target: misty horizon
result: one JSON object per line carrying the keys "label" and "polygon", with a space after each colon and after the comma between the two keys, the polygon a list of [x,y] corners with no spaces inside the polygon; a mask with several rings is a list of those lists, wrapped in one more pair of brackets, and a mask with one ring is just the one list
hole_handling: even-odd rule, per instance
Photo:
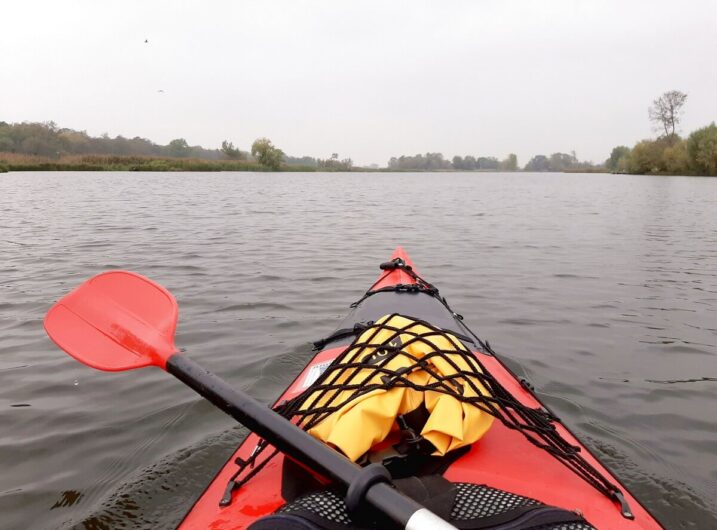
{"label": "misty horizon", "polygon": [[0,91],[0,122],[49,121],[90,134],[147,138],[162,145],[179,136],[193,145],[215,148],[228,139],[245,151],[257,137],[268,137],[289,155],[328,158],[335,152],[360,164],[385,166],[390,157],[426,153],[504,157],[515,152],[522,166],[535,155],[574,151],[579,159],[602,163],[614,146],[656,136],[646,114],[651,101],[666,90],[677,89],[689,94],[681,127],[684,134],[717,119],[717,68],[698,59],[717,47],[714,25],[717,8],[707,1],[691,2],[676,11],[664,1],[645,5],[613,2],[560,2],[550,4],[481,2],[337,5],[330,3],[218,3],[208,10],[203,4],[75,3],[71,9],[58,3],[6,6],[0,45],[13,53],[3,55]]}

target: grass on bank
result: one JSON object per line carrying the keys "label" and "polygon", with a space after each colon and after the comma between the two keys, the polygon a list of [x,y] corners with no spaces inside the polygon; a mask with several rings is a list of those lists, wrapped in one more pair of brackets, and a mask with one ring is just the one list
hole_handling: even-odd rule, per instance
{"label": "grass on bank", "polygon": [[[147,157],[135,156],[95,155],[66,155],[54,158],[12,153],[0,153],[0,172],[11,171],[146,171],[150,172],[179,171],[209,172],[216,171],[270,171],[270,169],[254,161],[238,160],[205,160],[192,158]],[[316,168],[308,166],[290,166],[282,165],[279,171],[316,171]]]}

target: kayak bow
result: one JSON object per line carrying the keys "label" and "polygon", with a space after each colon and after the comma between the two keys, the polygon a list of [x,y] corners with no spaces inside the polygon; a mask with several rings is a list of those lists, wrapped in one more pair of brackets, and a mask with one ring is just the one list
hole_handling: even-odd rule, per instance
{"label": "kayak bow", "polygon": [[[604,493],[550,454],[526,439],[522,433],[498,421],[465,452],[447,462],[442,477],[455,484],[484,485],[497,491],[582,514],[590,525],[569,528],[630,529],[657,529],[662,527],[627,489],[554,415],[550,414],[556,434],[579,455],[580,459],[614,488]],[[352,310],[333,334],[315,343],[318,351],[278,400],[277,405],[292,400],[310,388],[367,325],[389,314],[401,314],[419,318],[458,337],[472,352],[482,365],[519,404],[530,409],[549,412],[532,391],[530,385],[513,374],[485,342],[476,337],[464,323],[462,317],[450,309],[435,287],[421,278],[411,260],[402,248],[398,246],[388,262],[382,264],[380,276],[363,297],[351,306]],[[245,528],[278,510],[291,512],[291,505],[296,502],[295,482],[316,478],[315,488],[327,483],[312,473],[303,476],[295,469],[305,469],[306,463],[299,460],[297,464],[280,453],[274,455],[271,450],[262,451],[262,439],[255,434],[250,434],[218,473],[184,518],[179,530],[211,528],[227,530]],[[510,526],[510,528],[531,528],[531,526]],[[467,491],[467,486],[460,486],[458,491]]]}
{"label": "kayak bow", "polygon": [[180,530],[364,529],[368,528],[533,530],[660,529],[660,524],[620,482],[536,396],[531,385],[511,372],[489,345],[474,334],[433,285],[423,279],[400,246],[381,267],[379,278],[357,302],[335,332],[315,343],[316,353],[276,402],[273,411],[178,353],[174,340],[179,307],[170,292],[145,277],[125,271],[112,271],[95,276],[58,301],[46,315],[45,328],[55,343],[79,361],[101,370],[120,371],[152,366],[166,370],[252,431],[220,470],[181,521]]}

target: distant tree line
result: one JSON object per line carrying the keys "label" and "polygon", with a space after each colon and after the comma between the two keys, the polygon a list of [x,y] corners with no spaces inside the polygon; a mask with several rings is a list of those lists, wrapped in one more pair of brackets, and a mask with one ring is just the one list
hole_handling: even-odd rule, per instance
{"label": "distant tree line", "polygon": [[412,156],[408,156],[392,157],[389,161],[388,168],[395,170],[416,170],[431,171],[448,169],[452,168],[451,162],[445,159],[441,153],[426,153],[425,155],[419,154]]}
{"label": "distant tree line", "polygon": [[95,154],[125,156],[170,157],[193,158],[212,160],[227,159],[240,159],[246,155],[227,142],[222,145],[222,149],[206,149],[200,146],[190,146],[184,138],[174,139],[166,145],[160,145],[141,137],[127,138],[120,135],[113,138],[106,134],[96,137],[90,136],[87,132],[58,127],[54,122],[36,123],[27,122],[11,124],[0,121],[0,152],[5,152],[38,156],[50,158],[66,155],[86,155]]}
{"label": "distant tree line", "polygon": [[[391,157],[388,165],[389,169],[396,170],[428,171],[445,170],[478,171],[484,170],[489,171],[520,171],[516,154],[511,154],[502,160],[492,157],[474,156],[470,155],[462,156],[454,156],[450,161],[444,158],[441,153],[426,153],[425,155],[419,154],[412,156]],[[522,170],[535,172],[544,171],[553,171],[557,172],[572,171],[594,171],[604,167],[589,162],[579,161],[574,152],[570,154],[562,153],[555,153],[549,156],[543,155],[535,155]]]}
{"label": "distant tree line", "polygon": [[[96,138],[82,131],[58,127],[54,122],[36,123],[27,122],[10,124],[0,120],[0,172],[9,170],[62,169],[80,170],[84,168],[93,170],[114,169],[185,170],[289,170],[351,171],[356,169],[351,158],[341,158],[335,152],[327,159],[288,156],[267,138],[256,139],[249,152],[240,150],[230,140],[224,140],[218,150],[191,145],[183,138],[174,139],[166,145],[157,144],[145,138],[102,135]],[[554,153],[548,156],[542,154],[532,157],[522,170],[529,171],[609,171],[623,173],[648,174],[717,175],[717,126],[714,122],[693,132],[686,138],[680,137],[678,130],[687,95],[672,89],[653,101],[647,112],[659,137],[640,141],[631,148],[624,146],[615,147],[603,165],[578,160],[575,153]],[[448,161],[441,153],[430,152],[411,156],[391,157],[387,169],[397,171],[519,171],[518,160],[514,153],[501,160],[491,156],[457,155]]]}
{"label": "distant tree line", "polygon": [[613,149],[610,156],[606,162],[606,168],[616,173],[690,175],[717,176],[717,125],[713,122],[711,124],[693,132],[685,139],[678,136],[662,137],[653,140],[647,139],[639,142],[631,148],[624,146],[618,146]]}
{"label": "distant tree line", "polygon": [[494,157],[475,157],[471,155],[467,155],[464,157],[458,156],[454,156],[451,162],[453,169],[462,170],[491,170],[514,171],[518,169],[517,162],[517,156],[511,153],[507,158],[501,161]]}
{"label": "distant tree line", "polygon": [[693,132],[686,139],[679,136],[678,129],[687,95],[679,91],[674,90],[665,93],[654,101],[648,110],[648,115],[659,135],[658,138],[642,140],[632,147],[618,146],[614,148],[605,163],[606,168],[612,172],[640,174],[661,174],[717,176],[717,126],[714,122]]}
{"label": "distant tree line", "polygon": [[481,170],[491,170],[516,171],[518,168],[517,155],[511,154],[505,159],[501,161],[494,157],[476,157],[471,155],[461,156],[454,156],[450,161],[444,158],[443,153],[429,153],[424,154],[417,154],[413,156],[407,156],[393,157],[389,160],[388,168],[394,170],[430,171],[445,170],[462,170],[466,171]]}
{"label": "distant tree line", "polygon": [[[659,135],[657,139],[649,139],[639,142],[632,148],[625,146],[616,146],[603,165],[579,160],[573,151],[569,154],[558,152],[548,156],[541,154],[532,157],[524,167],[524,171],[539,172],[548,171],[553,172],[608,171],[625,173],[648,174],[717,175],[717,126],[714,122],[707,126],[697,130],[684,139],[679,136],[678,129],[687,95],[677,90],[673,90],[664,93],[652,102],[648,110],[648,115]],[[512,154],[502,161],[494,157],[455,156],[449,161],[440,153],[427,153],[410,156],[392,157],[388,164],[389,169],[421,171],[452,170],[472,171],[477,170],[512,171],[518,170],[517,157]]]}
{"label": "distant tree line", "polygon": [[309,156],[297,157],[284,154],[284,163],[289,166],[293,166],[310,167],[314,168],[318,167],[318,159]]}
{"label": "distant tree line", "polygon": [[591,171],[599,168],[602,166],[596,166],[589,162],[579,161],[574,152],[570,154],[562,153],[554,153],[548,157],[544,155],[536,155],[527,163],[524,169],[526,171],[539,172],[543,171],[562,172],[568,172]]}
{"label": "distant tree line", "polygon": [[[199,146],[191,146],[183,137],[172,140],[165,146],[140,137],[129,138],[119,135],[113,138],[106,134],[96,137],[90,136],[87,132],[58,127],[54,122],[35,123],[27,122],[10,124],[0,120],[0,167],[7,170],[8,164],[2,161],[2,153],[11,154],[15,165],[22,165],[18,155],[30,157],[24,164],[44,164],[51,168],[59,158],[67,158],[73,166],[81,167],[82,163],[77,157],[96,156],[91,165],[99,164],[96,155],[103,156],[105,161],[110,159],[105,157],[128,157],[127,163],[136,166],[138,157],[164,159],[172,158],[238,162],[242,161],[257,162],[267,169],[276,170],[283,166],[310,168],[317,168],[320,161],[311,157],[294,157],[286,155],[266,138],[256,139],[250,152],[240,150],[230,140],[224,140],[219,149],[209,149]],[[158,161],[153,166],[142,160],[141,167],[206,167],[199,165],[178,164]],[[112,167],[117,167],[118,159],[113,158]],[[40,163],[39,158],[48,159]]]}

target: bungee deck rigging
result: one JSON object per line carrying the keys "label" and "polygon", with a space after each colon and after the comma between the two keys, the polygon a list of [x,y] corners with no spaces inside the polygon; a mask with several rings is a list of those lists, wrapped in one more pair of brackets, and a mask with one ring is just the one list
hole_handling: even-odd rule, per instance
{"label": "bungee deck rigging", "polygon": [[[381,435],[357,461],[368,471],[380,468],[391,475],[394,487],[412,497],[459,529],[508,529],[573,530],[612,529],[656,530],[662,527],[618,480],[536,396],[531,384],[515,375],[500,359],[491,346],[468,327],[462,316],[452,309],[437,287],[423,279],[400,246],[382,266],[378,279],[351,307],[350,312],[330,335],[314,342],[314,356],[272,407],[276,411],[354,459],[365,447],[365,441],[332,440],[326,420],[357,407],[377,393],[410,392],[446,396],[493,419],[491,426],[471,443],[451,450],[434,445],[424,431],[432,412],[427,402],[413,410],[399,408],[393,426],[385,436],[385,425],[379,428]],[[258,435],[250,434],[227,462],[183,520],[180,530],[205,528],[258,530],[282,528],[287,524],[303,528],[341,530],[391,527],[387,524],[367,521],[355,508],[357,501],[344,502],[347,491],[294,459],[287,457]],[[461,359],[467,363],[447,373],[430,373],[439,357]],[[417,356],[406,350],[431,341],[433,351]],[[420,380],[415,375],[419,370],[429,374]],[[392,365],[400,357],[404,362]]]}
{"label": "bungee deck rigging", "polygon": [[[351,403],[369,394],[404,387],[416,392],[444,394],[488,414],[510,429],[520,432],[529,442],[560,462],[602,494],[618,504],[623,517],[633,520],[634,516],[621,488],[581,456],[581,447],[566,440],[555,427],[561,420],[545,407],[528,407],[512,396],[461,341],[477,343],[489,353],[494,354],[489,345],[474,334],[462,321],[462,317],[453,311],[435,287],[424,280],[399,257],[380,266],[385,272],[360,300],[350,306],[354,308],[369,297],[382,292],[424,293],[439,300],[471,335],[470,337],[441,329],[428,322],[399,314],[387,315],[376,322],[358,323],[351,329],[342,329],[326,339],[314,343],[318,350],[330,342],[352,337],[356,338],[324,370],[318,378],[300,394],[275,406],[273,410],[310,432]],[[234,490],[245,485],[279,453],[273,450],[267,458],[261,458],[270,445],[261,439],[248,459],[236,461],[238,468],[228,483],[220,504],[227,506]],[[401,443],[417,454],[429,454],[437,448],[416,432],[423,426],[403,423]],[[402,270],[417,283],[374,288],[394,270]],[[438,372],[432,364],[436,358],[452,366],[452,373],[447,375]],[[425,345],[431,352],[419,358],[409,353],[413,344]],[[420,370],[429,373],[430,383],[422,384],[410,376]],[[367,349],[374,352],[383,352],[378,363],[362,355]],[[398,370],[390,368],[391,361],[402,357],[407,360]],[[361,379],[346,383],[346,374],[363,372]],[[435,345],[436,337],[449,346],[440,348]],[[402,413],[395,418],[400,427],[404,417]],[[459,358],[464,364],[458,367],[454,358]],[[401,325],[394,325],[398,319],[402,319]],[[466,388],[471,389],[470,395],[466,395]],[[349,455],[355,461],[357,455]]]}

